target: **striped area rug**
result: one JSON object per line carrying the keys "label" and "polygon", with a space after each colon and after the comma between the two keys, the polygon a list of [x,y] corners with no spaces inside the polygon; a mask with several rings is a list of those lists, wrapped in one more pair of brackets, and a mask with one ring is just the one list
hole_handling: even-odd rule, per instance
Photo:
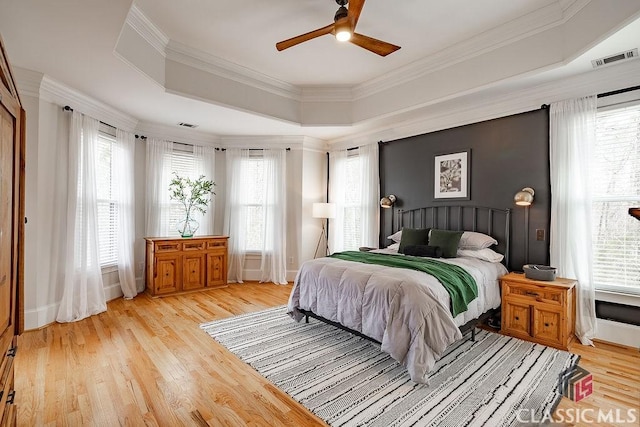
{"label": "striped area rug", "polygon": [[560,373],[578,362],[579,356],[566,352],[485,331],[476,334],[476,341],[462,340],[451,346],[430,375],[428,385],[414,383],[400,364],[381,351],[379,345],[314,319],[308,324],[295,322],[287,315],[284,306],[203,324],[201,328],[270,381],[332,426],[505,426],[518,425],[518,410],[526,410],[520,418],[530,420],[534,410],[537,419],[552,411],[560,397],[557,389]]}

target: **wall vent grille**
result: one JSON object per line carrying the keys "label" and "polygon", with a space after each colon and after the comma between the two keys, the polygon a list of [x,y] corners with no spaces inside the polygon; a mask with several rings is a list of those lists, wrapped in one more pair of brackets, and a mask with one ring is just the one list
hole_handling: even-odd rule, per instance
{"label": "wall vent grille", "polygon": [[194,128],[198,127],[198,125],[182,122],[178,123],[179,126],[190,128]]}
{"label": "wall vent grille", "polygon": [[593,68],[597,68],[603,66],[609,65],[616,62],[636,58],[639,56],[638,52],[638,48],[633,49],[625,51],[620,53],[597,59],[591,61]]}

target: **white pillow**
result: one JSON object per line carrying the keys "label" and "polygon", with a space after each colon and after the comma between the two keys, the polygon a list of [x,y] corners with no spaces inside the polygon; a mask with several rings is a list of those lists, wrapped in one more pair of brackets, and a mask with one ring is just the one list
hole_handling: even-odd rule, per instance
{"label": "white pillow", "polygon": [[401,242],[402,230],[401,230],[387,237],[387,239],[389,239],[397,243]]}
{"label": "white pillow", "polygon": [[397,251],[399,248],[400,243],[394,243],[390,245],[385,249],[393,250]]}
{"label": "white pillow", "polygon": [[492,237],[482,233],[469,231],[465,231],[462,235],[458,247],[461,249],[481,249],[488,248],[493,245],[497,245],[498,242]]}
{"label": "white pillow", "polygon": [[457,254],[458,257],[470,257],[475,258],[486,261],[496,263],[501,262],[504,257],[503,255],[492,250],[488,248],[485,248],[477,250],[463,249],[458,249]]}

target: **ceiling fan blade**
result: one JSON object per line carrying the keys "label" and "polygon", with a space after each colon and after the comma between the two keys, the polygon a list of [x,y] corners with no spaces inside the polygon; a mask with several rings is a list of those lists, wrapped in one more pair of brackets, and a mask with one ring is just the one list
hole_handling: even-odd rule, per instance
{"label": "ceiling fan blade", "polygon": [[276,47],[278,51],[281,51],[306,41],[319,37],[323,35],[332,33],[334,30],[334,22],[322,28],[318,29],[312,31],[289,39],[276,43]]}
{"label": "ceiling fan blade", "polygon": [[386,56],[392,53],[401,48],[401,47],[379,40],[363,35],[356,33],[354,33],[349,41],[354,44],[368,50],[381,56]]}
{"label": "ceiling fan blade", "polygon": [[350,19],[351,23],[351,27],[353,31],[355,31],[356,25],[363,8],[365,0],[349,0],[348,15],[349,20]]}

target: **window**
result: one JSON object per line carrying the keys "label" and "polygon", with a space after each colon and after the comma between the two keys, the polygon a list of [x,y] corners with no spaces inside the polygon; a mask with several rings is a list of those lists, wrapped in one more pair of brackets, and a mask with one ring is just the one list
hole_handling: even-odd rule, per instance
{"label": "window", "polygon": [[115,166],[113,160],[113,149],[115,142],[115,136],[112,134],[114,130],[101,125],[96,153],[97,159],[96,179],[98,222],[99,258],[101,267],[108,267],[117,265],[117,228],[118,214],[117,210],[118,206],[116,198],[115,187],[112,177],[114,176]]}
{"label": "window", "polygon": [[243,159],[242,171],[243,170],[242,185],[245,195],[245,205],[247,209],[246,240],[246,250],[251,251],[262,251],[265,232],[264,227],[264,201],[265,197],[264,186],[264,169],[265,163],[261,152],[250,152],[249,159]]}
{"label": "window", "polygon": [[593,253],[594,260],[593,271],[593,279],[597,289],[636,294],[640,294],[640,222],[628,214],[629,207],[640,207],[640,102],[622,107],[614,107],[600,108],[597,115],[597,138],[591,150],[591,161],[590,168],[592,199]]}
{"label": "window", "polygon": [[362,161],[357,149],[348,152],[345,168],[345,182],[344,225],[344,250],[356,250],[362,245],[361,241],[362,231],[362,212],[361,199],[363,174]]}
{"label": "window", "polygon": [[[193,179],[197,179],[200,175],[196,172],[200,169],[196,165],[195,158],[193,154],[193,146],[184,144],[180,144],[174,143],[174,148],[169,161],[165,162],[165,167],[169,168],[169,174],[172,180],[174,173],[182,177],[187,177]],[[181,236],[176,227],[177,223],[184,219],[184,209],[180,202],[174,200],[170,200],[169,213],[169,226],[168,228],[169,236],[176,237]],[[195,219],[200,222],[200,218]]]}

